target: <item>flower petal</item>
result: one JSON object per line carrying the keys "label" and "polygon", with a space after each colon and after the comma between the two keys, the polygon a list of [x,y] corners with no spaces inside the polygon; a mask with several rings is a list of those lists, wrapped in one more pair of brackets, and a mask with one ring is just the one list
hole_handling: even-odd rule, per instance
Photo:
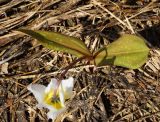
{"label": "flower petal", "polygon": [[62,80],[62,87],[64,91],[65,99],[65,100],[70,98],[72,96],[73,92],[72,93],[74,82],[74,81],[73,77],[71,77],[65,80]]}
{"label": "flower petal", "polygon": [[44,92],[46,88],[44,85],[34,84],[32,84],[28,86],[27,89],[32,92],[38,102],[41,103],[43,102]]}
{"label": "flower petal", "polygon": [[49,93],[48,92],[56,90],[58,87],[58,83],[57,79],[53,78],[52,78],[50,83],[48,85],[45,91],[45,93]]}
{"label": "flower petal", "polygon": [[63,108],[57,111],[49,111],[47,114],[48,119],[52,119],[53,122],[54,122],[54,121],[58,115],[62,113],[65,109]]}
{"label": "flower petal", "polygon": [[46,108],[46,107],[43,103],[39,103],[35,106],[40,109],[42,108]]}
{"label": "flower petal", "polygon": [[57,109],[56,109],[51,105],[44,103],[40,104],[39,103],[37,107],[41,107],[49,109],[51,111],[57,111]]}
{"label": "flower petal", "polygon": [[65,101],[64,91],[62,87],[62,84],[60,84],[59,89],[59,93],[60,101],[63,107],[66,106],[64,105]]}

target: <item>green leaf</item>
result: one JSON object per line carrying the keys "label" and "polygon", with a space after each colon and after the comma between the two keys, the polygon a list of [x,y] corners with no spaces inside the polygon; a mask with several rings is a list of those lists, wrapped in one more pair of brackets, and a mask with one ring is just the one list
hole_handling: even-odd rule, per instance
{"label": "green leaf", "polygon": [[146,45],[143,38],[137,36],[135,35],[125,34],[122,36],[117,40],[107,46],[106,46],[102,48],[97,52],[94,54],[95,60],[95,64],[99,66],[103,66],[108,64],[120,66],[128,68],[135,69],[140,67],[146,62],[148,57],[149,49]]}
{"label": "green leaf", "polygon": [[73,37],[72,37],[55,32],[44,31],[36,30],[36,31],[25,29],[18,29],[18,31],[20,31],[31,36],[35,38],[44,46],[48,48],[56,51],[60,51],[72,54],[78,57],[89,56],[93,55],[89,51],[86,46],[80,39]]}

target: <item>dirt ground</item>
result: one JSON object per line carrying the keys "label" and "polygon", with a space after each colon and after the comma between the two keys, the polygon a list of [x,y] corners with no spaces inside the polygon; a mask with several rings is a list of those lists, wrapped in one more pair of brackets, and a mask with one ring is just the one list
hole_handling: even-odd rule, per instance
{"label": "dirt ground", "polygon": [[66,102],[67,110],[59,116],[56,121],[71,122],[160,122],[160,75],[159,77],[160,66],[160,4],[159,0],[0,0],[0,122],[46,122],[52,120],[48,120],[46,114],[48,110],[44,109],[37,109],[35,106],[37,102],[32,94],[25,88],[31,83],[37,83],[47,85],[52,77],[56,77],[62,68],[65,67],[72,62],[76,58],[71,55],[53,51],[46,48],[39,44],[36,40],[29,36],[25,36],[15,30],[19,28],[27,28],[35,30],[46,30],[63,33],[63,34],[79,38],[84,41],[88,48],[93,52],[104,45],[107,45],[117,39],[120,35],[124,33],[142,35],[145,39],[150,51],[149,57],[147,63],[139,69],[133,70],[115,66],[96,67],[88,64],[84,61],[76,64],[76,66],[68,71],[65,77],[73,76],[75,80],[73,97]]}

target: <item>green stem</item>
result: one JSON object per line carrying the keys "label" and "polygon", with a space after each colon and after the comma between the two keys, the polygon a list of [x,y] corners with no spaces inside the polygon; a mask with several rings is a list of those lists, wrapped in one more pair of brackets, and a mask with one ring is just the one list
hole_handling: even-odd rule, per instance
{"label": "green stem", "polygon": [[73,67],[76,63],[83,60],[84,59],[90,60],[89,61],[93,59],[93,57],[84,56],[75,60],[74,61],[64,68],[61,70],[63,71],[58,79],[58,81],[57,88],[55,88],[53,97],[55,97],[57,93],[59,86],[63,78],[69,69]]}
{"label": "green stem", "polygon": [[62,80],[65,75],[69,69],[70,69],[78,62],[84,60],[82,59],[86,59],[86,56],[84,56],[75,60],[67,66],[61,70],[63,70],[63,71],[60,76],[59,80]]}

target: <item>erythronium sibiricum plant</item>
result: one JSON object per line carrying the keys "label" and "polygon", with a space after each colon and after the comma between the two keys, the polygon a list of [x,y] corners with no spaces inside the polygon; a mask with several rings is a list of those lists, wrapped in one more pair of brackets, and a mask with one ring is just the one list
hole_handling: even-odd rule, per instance
{"label": "erythronium sibiricum plant", "polygon": [[49,112],[47,113],[48,119],[52,119],[54,121],[58,115],[64,111],[65,109],[65,101],[71,97],[72,96],[74,81],[73,77],[71,77],[69,78],[60,82],[56,79],[52,78],[50,82],[47,87],[43,85],[37,84],[31,84],[26,88],[32,92],[38,102],[37,108],[44,108],[42,107],[49,109]]}
{"label": "erythronium sibiricum plant", "polygon": [[[17,30],[20,31],[31,36],[35,38],[44,46],[50,49],[57,51],[59,51],[71,54],[77,57],[79,59],[77,59],[71,63],[68,67],[64,68],[64,72],[61,75],[60,79],[62,79],[65,74],[69,69],[70,68],[79,61],[84,60],[91,62],[89,63],[98,66],[113,65],[120,66],[131,69],[136,69],[140,67],[147,61],[149,50],[145,43],[145,39],[141,37],[136,35],[128,34],[121,35],[121,37],[112,43],[108,45],[105,45],[97,51],[92,53],[90,51],[86,46],[84,42],[77,38],[65,35],[55,32],[44,31],[36,30],[21,29]],[[52,79],[48,86],[49,87],[46,87],[42,85],[34,84],[29,86],[28,88],[34,95],[39,103],[38,106],[45,107],[49,109],[48,117],[54,119],[57,115],[63,111],[64,111],[65,105],[64,103],[66,99],[70,98],[72,93],[73,85],[73,78],[70,78],[66,80],[62,80],[57,86],[58,83],[56,79]]]}

